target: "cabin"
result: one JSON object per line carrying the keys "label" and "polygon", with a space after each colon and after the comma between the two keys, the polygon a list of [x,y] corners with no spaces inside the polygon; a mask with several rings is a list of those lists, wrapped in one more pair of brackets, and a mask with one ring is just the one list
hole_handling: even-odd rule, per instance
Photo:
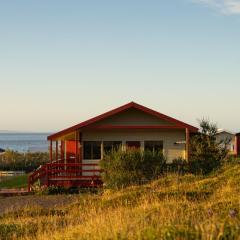
{"label": "cabin", "polygon": [[235,156],[239,156],[240,154],[240,134],[238,133],[236,134],[230,131],[223,129],[219,129],[216,135],[216,141],[219,141],[217,142],[228,140],[229,142],[227,146],[228,152],[229,150],[229,155]]}
{"label": "cabin", "polygon": [[41,185],[49,186],[80,187],[92,187],[101,186],[101,180],[99,162],[102,159],[104,152],[114,149],[119,148],[124,151],[131,148],[154,151],[155,150],[162,151],[170,164],[175,159],[180,157],[187,160],[189,156],[189,142],[190,134],[198,133],[198,128],[141,105],[133,102],[127,104],[90,119],[56,133],[48,136],[50,156],[50,162],[38,169],[29,176],[29,192],[34,184],[38,179]]}
{"label": "cabin", "polygon": [[227,144],[227,148],[229,152],[229,155],[235,155],[236,153],[236,146],[237,148],[236,141],[236,135],[230,131],[223,129],[218,129],[218,131],[216,135],[216,140],[217,142],[226,141],[226,140],[230,142]]}

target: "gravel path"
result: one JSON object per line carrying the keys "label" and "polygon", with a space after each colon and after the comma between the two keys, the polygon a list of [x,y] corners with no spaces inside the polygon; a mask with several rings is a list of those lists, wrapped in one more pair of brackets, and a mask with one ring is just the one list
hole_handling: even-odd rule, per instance
{"label": "gravel path", "polygon": [[4,197],[0,198],[0,215],[10,212],[22,209],[26,207],[35,207],[37,206],[45,208],[49,208],[65,206],[72,203],[76,202],[79,197],[78,195],[60,195],[40,196],[36,196],[32,195],[30,196],[24,196],[8,197]]}

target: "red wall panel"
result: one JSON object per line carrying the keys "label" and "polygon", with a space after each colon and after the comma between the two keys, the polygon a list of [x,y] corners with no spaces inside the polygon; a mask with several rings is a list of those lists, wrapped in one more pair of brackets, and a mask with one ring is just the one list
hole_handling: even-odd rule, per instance
{"label": "red wall panel", "polygon": [[240,156],[240,135],[238,136],[237,137],[237,155]]}
{"label": "red wall panel", "polygon": [[67,153],[71,153],[75,154],[75,141],[66,141],[66,147]]}
{"label": "red wall panel", "polygon": [[75,141],[67,141],[65,142],[66,146],[66,156],[69,163],[72,162],[74,163],[75,161],[75,153],[76,149],[75,151],[76,146]]}

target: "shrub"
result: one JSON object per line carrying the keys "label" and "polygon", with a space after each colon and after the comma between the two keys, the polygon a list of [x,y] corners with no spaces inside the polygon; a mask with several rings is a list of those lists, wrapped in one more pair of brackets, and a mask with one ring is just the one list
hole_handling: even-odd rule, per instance
{"label": "shrub", "polygon": [[54,186],[50,186],[48,187],[36,188],[35,191],[37,195],[57,195],[78,194],[89,193],[93,194],[97,194],[101,193],[101,189],[88,188],[72,187]]}
{"label": "shrub", "polygon": [[139,150],[129,150],[125,151],[114,151],[108,154],[105,154],[103,158],[100,163],[100,165],[103,170],[102,178],[107,187],[114,188],[119,188],[134,184],[144,183],[155,178],[164,172],[163,171],[166,161],[166,160],[162,153],[154,153],[147,151],[143,152]]}
{"label": "shrub", "polygon": [[49,161],[49,153],[42,152],[38,152],[30,153],[32,152],[22,153],[18,152],[9,150],[7,150],[4,154],[0,156],[0,170],[5,171],[23,171],[30,172]]}
{"label": "shrub", "polygon": [[229,143],[229,138],[222,141],[216,141],[217,125],[208,121],[204,119],[200,121],[200,133],[197,134],[191,137],[190,144],[190,156],[189,165],[191,173],[196,173],[207,174],[220,166],[226,158],[228,151],[227,146]]}
{"label": "shrub", "polygon": [[170,163],[166,165],[166,171],[164,172],[170,173],[168,172],[179,174],[177,175],[182,175],[188,173],[190,173],[189,164],[186,160],[180,157],[180,158],[175,159]]}

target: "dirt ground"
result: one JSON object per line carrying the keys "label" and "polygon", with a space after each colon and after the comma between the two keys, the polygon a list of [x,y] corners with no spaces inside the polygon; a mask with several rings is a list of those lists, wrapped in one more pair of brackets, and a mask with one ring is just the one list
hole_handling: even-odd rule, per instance
{"label": "dirt ground", "polygon": [[79,197],[79,195],[52,195],[46,196],[28,195],[30,196],[25,196],[5,197],[1,197],[0,200],[0,215],[10,212],[20,210],[27,207],[38,207],[49,208],[65,206],[72,203],[76,202]]}

